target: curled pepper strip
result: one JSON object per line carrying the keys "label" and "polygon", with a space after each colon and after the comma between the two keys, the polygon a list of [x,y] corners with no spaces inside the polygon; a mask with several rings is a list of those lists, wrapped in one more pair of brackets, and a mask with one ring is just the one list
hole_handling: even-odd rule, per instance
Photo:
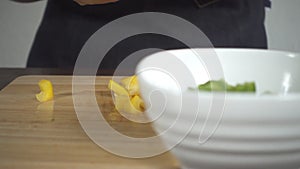
{"label": "curled pepper strip", "polygon": [[121,84],[120,84],[112,80],[110,80],[108,87],[114,94],[115,108],[120,112],[124,112],[134,114],[142,113],[145,109],[144,103],[141,97],[140,96],[138,83],[137,78],[136,76],[132,76],[121,79]]}
{"label": "curled pepper strip", "polygon": [[53,87],[51,82],[48,80],[42,79],[44,80],[40,80],[38,84],[41,91],[40,93],[36,94],[36,99],[40,102],[45,102],[53,99],[54,97]]}

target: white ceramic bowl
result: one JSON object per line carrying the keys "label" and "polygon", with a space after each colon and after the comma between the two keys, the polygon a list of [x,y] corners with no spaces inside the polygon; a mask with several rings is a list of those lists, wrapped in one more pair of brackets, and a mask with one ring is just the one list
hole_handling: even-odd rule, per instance
{"label": "white ceramic bowl", "polygon": [[[236,49],[184,49],[166,51],[154,54],[141,61],[136,70],[138,76],[142,95],[146,103],[148,116],[153,120],[153,127],[163,140],[167,148],[171,150],[181,163],[183,168],[196,169],[239,169],[243,168],[256,169],[293,169],[300,168],[300,56],[296,53],[262,50]],[[221,78],[231,84],[242,83],[248,81],[254,81],[257,88],[257,93],[235,93],[201,92],[188,90],[189,87],[194,87],[211,79],[216,80]],[[274,94],[263,94],[265,90]]]}

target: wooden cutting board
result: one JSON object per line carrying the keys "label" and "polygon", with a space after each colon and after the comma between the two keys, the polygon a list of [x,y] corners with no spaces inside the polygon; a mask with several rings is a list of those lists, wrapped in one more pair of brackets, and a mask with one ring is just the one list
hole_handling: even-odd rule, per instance
{"label": "wooden cutting board", "polygon": [[[146,169],[150,168],[167,169],[177,169],[179,165],[175,158],[168,152],[151,158],[137,159],[125,158],[109,153],[96,144],[89,138],[80,125],[75,112],[72,97],[72,76],[23,76],[16,79],[4,89],[0,91],[0,168],[6,169],[15,168],[22,168],[39,169],[44,168],[87,169],[91,168],[104,169],[130,169],[139,168]],[[134,137],[145,137],[155,135],[150,124],[140,124],[132,122],[119,115],[114,108],[110,92],[107,88],[108,81],[111,77],[100,76],[96,78],[96,91],[97,101],[101,108],[101,112],[109,124],[116,130],[123,134]],[[49,79],[53,84],[55,93],[55,97],[54,101],[43,103],[39,103],[35,98],[35,94],[39,92],[37,84],[40,79]],[[145,151],[153,148],[151,147],[145,147]],[[126,143],[115,143],[122,144],[126,147]]]}

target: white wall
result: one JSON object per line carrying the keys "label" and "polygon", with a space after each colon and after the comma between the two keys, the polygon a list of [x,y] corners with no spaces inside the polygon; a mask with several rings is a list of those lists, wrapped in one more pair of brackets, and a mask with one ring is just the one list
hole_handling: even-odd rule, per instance
{"label": "white wall", "polygon": [[[46,4],[46,0],[33,3],[16,3],[9,0],[0,0],[0,67],[25,67],[28,54],[36,31],[39,24]],[[268,35],[269,47],[271,49],[286,50],[300,52],[300,9],[300,0],[272,0],[272,10],[267,11],[266,26]]]}
{"label": "white wall", "polygon": [[31,3],[18,3],[8,0],[0,0],[0,67],[25,67],[28,54],[35,34],[42,17],[46,3],[45,0],[37,2]]}
{"label": "white wall", "polygon": [[300,32],[300,0],[272,0],[272,9],[267,12],[266,19],[266,25],[268,37],[269,44],[269,48],[272,49],[284,50],[291,51],[300,52],[300,36],[299,38]]}

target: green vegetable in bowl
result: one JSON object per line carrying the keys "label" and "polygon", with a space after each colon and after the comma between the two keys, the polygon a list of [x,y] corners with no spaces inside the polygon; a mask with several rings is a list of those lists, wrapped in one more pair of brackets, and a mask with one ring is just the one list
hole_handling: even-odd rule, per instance
{"label": "green vegetable in bowl", "polygon": [[232,85],[231,85],[227,83],[222,79],[220,80],[212,80],[198,86],[198,89],[201,91],[220,91],[237,92],[256,92],[256,86],[254,82],[246,82],[242,84]]}

